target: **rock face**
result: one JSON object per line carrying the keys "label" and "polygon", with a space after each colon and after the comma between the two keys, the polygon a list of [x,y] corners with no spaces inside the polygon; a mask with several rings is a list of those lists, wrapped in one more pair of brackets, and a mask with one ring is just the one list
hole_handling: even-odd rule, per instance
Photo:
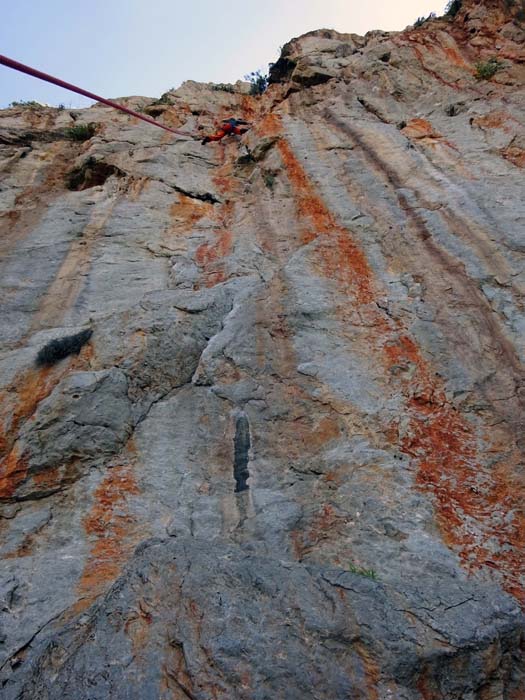
{"label": "rock face", "polygon": [[[88,110],[11,108],[0,113],[1,292],[0,325],[0,545],[0,694],[3,699],[226,700],[523,700],[525,696],[525,469],[524,464],[525,338],[525,8],[521,2],[464,0],[456,14],[393,34],[373,31],[364,37],[321,30],[290,41],[272,72],[270,89],[261,97],[189,82],[159,102],[137,97],[125,102],[198,137],[232,114],[254,122],[247,135],[217,144],[174,136],[97,104]],[[36,354],[50,342],[87,330],[83,347],[55,364],[35,365]],[[82,143],[66,138],[66,126],[96,123],[96,134]],[[479,66],[496,58],[494,76],[481,79]]]}

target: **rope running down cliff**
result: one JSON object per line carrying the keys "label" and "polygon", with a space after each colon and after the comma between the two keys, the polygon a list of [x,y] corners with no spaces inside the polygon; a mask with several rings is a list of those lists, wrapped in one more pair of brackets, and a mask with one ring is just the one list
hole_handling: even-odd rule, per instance
{"label": "rope running down cliff", "polygon": [[39,79],[56,85],[102,103],[148,123],[175,134],[193,138],[193,136],[187,132],[174,129],[164,125],[152,119],[119,104],[78,87],[18,62],[0,54],[0,64]]}

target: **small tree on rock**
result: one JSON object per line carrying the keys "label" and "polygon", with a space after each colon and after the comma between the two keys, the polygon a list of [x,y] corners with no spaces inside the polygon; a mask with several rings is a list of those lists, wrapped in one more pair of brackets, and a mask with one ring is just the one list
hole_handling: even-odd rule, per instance
{"label": "small tree on rock", "polygon": [[259,95],[263,94],[266,90],[268,86],[268,75],[264,75],[260,70],[258,70],[248,74],[244,76],[244,79],[251,83],[250,92],[251,95]]}
{"label": "small tree on rock", "polygon": [[450,0],[447,5],[445,12],[445,15],[451,17],[455,17],[461,9],[462,4],[462,0]]}

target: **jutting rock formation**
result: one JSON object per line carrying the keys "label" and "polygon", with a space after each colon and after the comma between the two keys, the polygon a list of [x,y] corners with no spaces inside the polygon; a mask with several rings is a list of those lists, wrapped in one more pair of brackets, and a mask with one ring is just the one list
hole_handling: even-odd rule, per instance
{"label": "jutting rock formation", "polygon": [[[323,29],[290,41],[273,67],[266,94],[252,97],[246,84],[215,86],[188,82],[158,100],[136,96],[124,102],[198,138],[175,136],[99,105],[85,110],[15,107],[0,112],[1,219],[0,393],[0,695],[3,700],[519,700],[525,699],[524,431],[525,369],[525,4],[510,0],[462,0],[454,16],[432,19],[398,33],[372,32],[363,37]],[[202,136],[231,115],[254,123],[247,135],[201,146]],[[85,141],[69,139],[84,124]]]}

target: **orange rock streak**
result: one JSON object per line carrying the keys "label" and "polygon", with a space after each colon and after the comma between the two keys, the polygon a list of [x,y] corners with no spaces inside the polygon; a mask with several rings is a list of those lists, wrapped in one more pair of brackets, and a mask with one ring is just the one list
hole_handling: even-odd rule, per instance
{"label": "orange rock streak", "polygon": [[[525,549],[525,515],[523,511],[523,488],[512,475],[512,464],[501,460],[498,465],[490,469],[479,464],[479,452],[487,449],[471,424],[447,401],[442,386],[412,340],[406,336],[401,336],[396,343],[385,345],[386,360],[393,365],[411,365],[414,370],[411,380],[403,380],[403,392],[407,398],[406,413],[408,421],[399,437],[401,450],[417,460],[418,468],[416,480],[420,488],[433,494],[437,520],[446,542],[458,552],[466,568],[471,570],[487,567],[496,569],[503,574],[502,585],[525,605],[525,591],[523,587],[524,566],[521,555]],[[491,555],[486,544],[489,540],[493,542]],[[512,518],[498,518],[503,514],[511,514]]]}
{"label": "orange rock streak", "polygon": [[278,145],[290,181],[294,188],[298,214],[309,222],[309,226],[304,235],[304,243],[319,237],[319,261],[321,270],[325,276],[335,279],[353,289],[359,303],[367,303],[372,301],[371,271],[365,256],[352,239],[349,231],[336,223],[332,215],[315,191],[303,168],[285,139],[280,139]]}
{"label": "orange rock streak", "polygon": [[49,395],[58,381],[58,374],[51,368],[31,369],[18,375],[7,390],[3,392],[0,410],[0,454],[4,452],[4,456],[0,461],[0,500],[11,498],[20,484],[24,481],[27,475],[27,460],[20,454],[20,450],[15,443],[20,425],[33,415],[39,403]]}
{"label": "orange rock streak", "polygon": [[[523,553],[525,549],[524,485],[514,474],[515,458],[502,459],[492,468],[480,466],[479,451],[487,452],[489,439],[483,442],[474,425],[459,413],[446,399],[443,384],[414,342],[397,322],[375,320],[370,352],[378,353],[387,370],[399,366],[414,369],[409,380],[401,373],[398,387],[405,399],[405,424],[393,433],[386,430],[385,434],[397,434],[396,441],[402,450],[413,458],[417,465],[416,481],[419,488],[433,495],[437,521],[446,542],[458,552],[466,568],[472,570],[488,567],[500,571],[502,586],[525,604]],[[318,268],[328,278],[338,280],[355,299],[353,303],[366,304],[374,300],[372,272],[363,253],[352,239],[350,232],[338,224],[316,192],[306,173],[285,139],[280,138],[279,148],[295,197],[298,216],[308,224],[306,231],[310,240],[321,237],[326,240],[315,251]],[[268,133],[278,133],[273,120]],[[490,554],[486,543],[490,540],[492,544]],[[296,548],[303,550],[302,543],[296,542]],[[368,315],[377,313],[364,308]]]}
{"label": "orange rock streak", "polygon": [[129,496],[138,495],[139,490],[130,465],[122,465],[111,469],[95,491],[91,510],[84,520],[85,531],[91,542],[90,553],[78,586],[78,592],[85,600],[85,606],[116,578],[127,555],[139,539],[135,520],[127,511],[126,503]]}

